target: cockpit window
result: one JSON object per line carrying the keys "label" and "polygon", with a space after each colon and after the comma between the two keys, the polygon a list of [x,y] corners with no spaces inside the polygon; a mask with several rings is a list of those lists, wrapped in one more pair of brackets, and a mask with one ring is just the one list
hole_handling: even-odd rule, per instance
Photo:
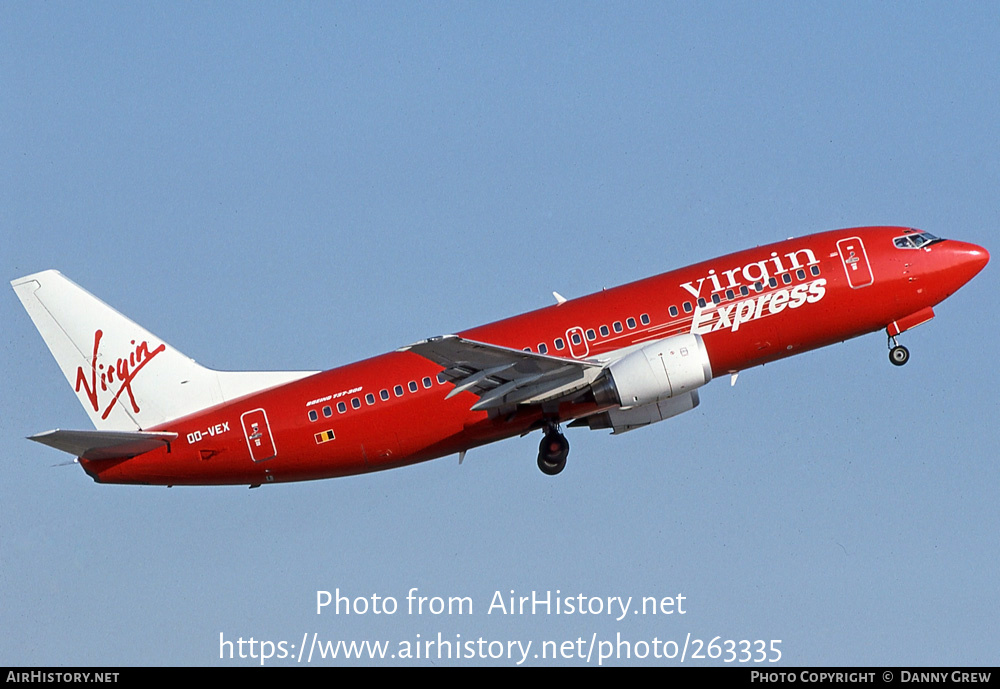
{"label": "cockpit window", "polygon": [[918,249],[923,248],[933,243],[939,242],[943,240],[927,232],[914,232],[914,233],[894,238],[893,242],[897,248],[906,249]]}

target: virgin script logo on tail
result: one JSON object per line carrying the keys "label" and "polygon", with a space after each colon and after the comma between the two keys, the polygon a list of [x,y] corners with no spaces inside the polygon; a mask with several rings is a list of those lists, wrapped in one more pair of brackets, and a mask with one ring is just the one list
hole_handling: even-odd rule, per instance
{"label": "virgin script logo on tail", "polygon": [[127,392],[133,410],[137,414],[140,410],[131,387],[133,379],[143,367],[158,354],[165,351],[165,343],[150,351],[148,342],[144,340],[137,345],[135,340],[129,341],[133,349],[126,356],[118,358],[113,365],[107,366],[97,363],[100,352],[100,345],[104,333],[99,328],[94,335],[94,342],[89,381],[83,367],[78,367],[75,390],[78,394],[82,387],[95,412],[99,411],[107,396],[101,393],[109,393],[113,395],[107,402],[101,417],[105,420],[123,392]]}

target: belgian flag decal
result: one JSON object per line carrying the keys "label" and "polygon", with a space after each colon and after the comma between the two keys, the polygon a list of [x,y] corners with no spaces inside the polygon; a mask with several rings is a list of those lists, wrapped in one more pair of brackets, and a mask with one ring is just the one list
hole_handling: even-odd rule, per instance
{"label": "belgian flag decal", "polygon": [[316,443],[321,444],[335,439],[335,435],[333,430],[327,430],[314,435]]}

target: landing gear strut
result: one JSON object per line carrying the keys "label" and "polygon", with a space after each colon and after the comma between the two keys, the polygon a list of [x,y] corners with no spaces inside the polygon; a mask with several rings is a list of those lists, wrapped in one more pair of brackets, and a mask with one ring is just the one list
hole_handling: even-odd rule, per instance
{"label": "landing gear strut", "polygon": [[539,451],[537,463],[540,470],[547,475],[556,475],[564,469],[569,451],[569,444],[564,435],[560,432],[557,424],[549,424],[539,446]]}
{"label": "landing gear strut", "polygon": [[902,366],[908,362],[910,355],[907,349],[903,345],[898,345],[894,336],[890,336],[889,339],[890,346],[889,357],[891,363],[896,366]]}

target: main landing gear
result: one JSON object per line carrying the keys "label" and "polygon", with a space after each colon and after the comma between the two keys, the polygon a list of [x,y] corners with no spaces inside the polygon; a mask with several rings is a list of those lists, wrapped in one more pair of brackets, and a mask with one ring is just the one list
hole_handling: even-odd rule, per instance
{"label": "main landing gear", "polygon": [[898,345],[894,336],[889,336],[889,358],[891,363],[896,366],[902,366],[908,362],[910,355],[906,347]]}
{"label": "main landing gear", "polygon": [[546,426],[545,433],[539,446],[539,451],[537,463],[540,470],[547,475],[556,475],[564,469],[569,451],[569,444],[564,435],[560,432],[557,424],[551,423]]}

